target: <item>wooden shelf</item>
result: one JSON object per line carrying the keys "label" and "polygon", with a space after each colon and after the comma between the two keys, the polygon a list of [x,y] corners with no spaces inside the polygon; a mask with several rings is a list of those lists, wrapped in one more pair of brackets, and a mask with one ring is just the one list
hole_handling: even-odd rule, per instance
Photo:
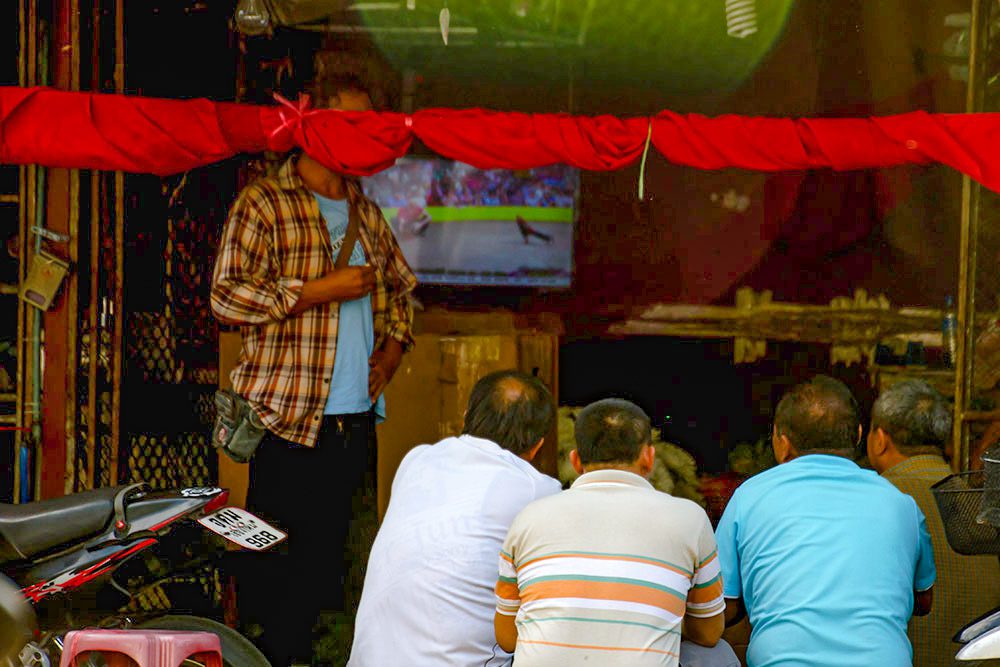
{"label": "wooden shelf", "polygon": [[954,391],[955,373],[953,369],[929,368],[922,366],[901,366],[873,365],[870,370],[876,379],[876,387],[880,392],[898,382],[907,379],[920,379],[926,381],[944,396],[953,397]]}
{"label": "wooden shelf", "polygon": [[0,194],[0,204],[18,204],[20,201],[20,196],[16,194]]}

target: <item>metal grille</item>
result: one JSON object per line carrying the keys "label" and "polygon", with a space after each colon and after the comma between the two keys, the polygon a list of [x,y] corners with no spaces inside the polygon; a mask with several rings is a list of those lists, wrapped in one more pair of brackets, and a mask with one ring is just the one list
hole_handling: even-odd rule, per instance
{"label": "metal grille", "polygon": [[213,485],[217,479],[217,454],[209,442],[209,437],[207,433],[185,433],[174,435],[153,435],[141,434],[130,436],[127,463],[131,482],[143,481],[158,489]]}
{"label": "metal grille", "polygon": [[[147,262],[148,279],[140,302],[146,304],[145,311],[130,314],[128,334],[128,371],[125,382],[133,415],[124,415],[129,450],[124,463],[129,478],[148,481],[158,487],[214,484],[217,478],[217,454],[207,443],[214,415],[213,394],[218,385],[218,325],[210,309],[210,286],[218,239],[229,203],[219,186],[226,181],[225,168],[217,166],[192,171],[166,187],[158,183],[157,194],[163,197],[165,226],[144,229],[136,241],[147,255],[162,258],[162,275],[155,276],[155,267]],[[153,402],[168,417],[148,415],[147,402]]]}
{"label": "metal grille", "polygon": [[165,313],[138,312],[130,314],[127,358],[134,371],[138,372],[144,383],[175,383],[183,380],[183,369],[178,369],[176,355],[177,345],[174,333],[174,321]]}
{"label": "metal grille", "polygon": [[198,421],[207,430],[211,429],[214,422],[216,411],[216,407],[214,399],[214,392],[206,391],[198,396],[194,401],[193,408]]}
{"label": "metal grille", "polygon": [[222,585],[219,571],[214,568],[206,568],[194,574],[178,575],[172,576],[144,587],[133,596],[126,610],[130,612],[151,612],[156,611],[167,612],[172,610],[175,605],[171,600],[187,597],[215,605],[221,604],[222,592]]}
{"label": "metal grille", "polygon": [[98,440],[96,444],[97,470],[97,486],[108,486],[112,484],[112,470],[116,452],[110,430],[112,415],[112,399],[110,390],[99,393],[98,400],[98,411],[101,421]]}
{"label": "metal grille", "polygon": [[193,219],[188,211],[183,211],[179,217],[168,220],[168,234],[165,250],[165,287],[166,299],[174,319],[178,346],[193,361],[212,361],[218,336],[218,324],[210,312],[209,291],[217,242],[215,228]]}

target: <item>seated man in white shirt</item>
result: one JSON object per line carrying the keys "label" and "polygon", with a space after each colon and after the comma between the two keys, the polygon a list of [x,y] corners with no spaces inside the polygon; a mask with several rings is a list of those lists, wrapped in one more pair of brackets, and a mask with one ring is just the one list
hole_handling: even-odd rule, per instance
{"label": "seated man in white shirt", "polygon": [[555,405],[549,390],[536,378],[513,371],[502,371],[482,377],[471,392],[462,435],[412,449],[404,458],[394,478],[388,511],[373,545],[356,622],[350,667],[462,665],[481,667],[499,667],[510,664],[511,656],[496,645],[493,624],[496,557],[512,520],[529,502],[559,492],[560,484],[531,466],[555,418]]}

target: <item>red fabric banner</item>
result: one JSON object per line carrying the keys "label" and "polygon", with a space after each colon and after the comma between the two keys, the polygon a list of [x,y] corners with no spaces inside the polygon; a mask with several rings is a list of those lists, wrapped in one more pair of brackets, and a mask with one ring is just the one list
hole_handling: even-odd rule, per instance
{"label": "red fabric banner", "polygon": [[266,148],[265,136],[278,124],[277,108],[219,103],[203,100],[183,101],[56,91],[52,89],[0,87],[0,164],[37,164],[52,167],[116,170],[167,175],[219,161],[241,152],[256,152]]}
{"label": "red fabric banner", "polygon": [[368,175],[389,167],[408,150],[415,136],[439,154],[483,168],[527,168],[560,162],[598,171],[621,169],[640,157],[650,130],[653,145],[670,162],[701,169],[740,168],[763,171],[787,171],[822,168],[845,170],[938,162],[965,173],[996,192],[1000,189],[1000,114],[931,114],[920,112],[885,117],[848,119],[799,119],[682,115],[665,111],[652,118],[583,117],[560,114],[503,113],[485,110],[426,109],[411,114],[314,110],[282,100],[275,106],[238,105],[200,100],[185,101],[59,91],[41,88],[0,87],[0,163],[37,164],[52,167],[116,170],[167,175],[215,162],[241,152],[286,151],[297,145],[330,169],[354,175]]}
{"label": "red fabric banner", "polygon": [[619,119],[611,116],[584,117],[561,114],[539,114],[505,113],[476,109],[465,110],[429,109],[413,113],[413,131],[429,148],[442,155],[459,160],[480,168],[522,169],[557,163],[566,163],[586,170],[605,171],[620,169],[635,161],[641,154],[649,125],[648,118]]}

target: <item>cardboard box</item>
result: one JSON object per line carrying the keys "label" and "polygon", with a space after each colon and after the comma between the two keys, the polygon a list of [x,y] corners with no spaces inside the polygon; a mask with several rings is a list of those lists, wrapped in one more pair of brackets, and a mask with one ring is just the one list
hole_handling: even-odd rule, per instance
{"label": "cardboard box", "polygon": [[[415,324],[416,347],[407,354],[386,392],[387,420],[378,426],[378,446],[377,461],[379,518],[384,517],[395,472],[406,453],[417,445],[434,443],[445,437],[461,433],[467,401],[475,382],[489,372],[513,367],[540,377],[558,397],[558,332],[528,327],[506,312],[469,314],[435,311],[420,314]],[[235,463],[220,453],[219,466],[220,486],[230,489],[232,505],[245,506],[249,466]],[[230,387],[229,376],[239,357],[240,332],[220,332],[220,387]],[[554,475],[557,467],[558,435],[554,426],[535,463],[541,470]]]}

